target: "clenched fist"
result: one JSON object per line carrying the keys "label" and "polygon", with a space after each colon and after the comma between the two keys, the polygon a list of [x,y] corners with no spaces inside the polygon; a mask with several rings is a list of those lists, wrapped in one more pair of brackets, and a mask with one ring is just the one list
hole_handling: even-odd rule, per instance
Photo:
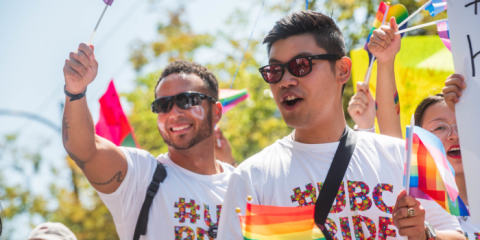
{"label": "clenched fist", "polygon": [[395,34],[399,29],[394,16],[390,20],[390,26],[384,25],[377,29],[373,32],[369,42],[368,47],[371,53],[376,57],[378,62],[385,62],[394,61],[396,54],[400,51],[401,45],[401,34]]}
{"label": "clenched fist", "polygon": [[63,68],[64,73],[66,88],[67,91],[72,94],[78,94],[84,92],[89,84],[94,80],[97,74],[98,68],[98,63],[95,58],[93,45],[88,46],[84,43],[81,43],[77,51],[70,52],[69,57],[65,62],[64,69]]}
{"label": "clenched fist", "polygon": [[364,129],[369,129],[375,127],[375,118],[376,114],[375,105],[375,101],[369,90],[369,86],[362,82],[357,82],[357,92],[351,99],[348,106],[347,110],[350,115],[359,128]]}
{"label": "clenched fist", "polygon": [[445,83],[445,87],[442,90],[444,95],[445,101],[451,110],[455,112],[455,103],[458,103],[463,90],[466,88],[466,84],[464,76],[463,76],[459,74],[451,74],[447,79]]}

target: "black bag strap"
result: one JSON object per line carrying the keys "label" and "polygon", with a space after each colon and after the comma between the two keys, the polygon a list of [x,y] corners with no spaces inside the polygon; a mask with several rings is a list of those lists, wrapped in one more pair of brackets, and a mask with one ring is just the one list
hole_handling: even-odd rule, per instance
{"label": "black bag strap", "polygon": [[150,184],[147,190],[146,196],[139,215],[134,233],[133,240],[139,240],[140,235],[145,235],[147,230],[147,226],[149,217],[149,213],[150,207],[155,196],[159,189],[160,185],[164,180],[166,178],[167,174],[166,170],[162,163],[157,162],[157,166],[153,176]]}
{"label": "black bag strap", "polygon": [[326,220],[337,194],[355,148],[357,140],[356,132],[347,126],[342,136],[338,147],[333,159],[322,188],[315,204],[314,220],[317,225],[322,231],[326,239],[327,240],[333,240],[332,236],[329,233],[325,226]]}

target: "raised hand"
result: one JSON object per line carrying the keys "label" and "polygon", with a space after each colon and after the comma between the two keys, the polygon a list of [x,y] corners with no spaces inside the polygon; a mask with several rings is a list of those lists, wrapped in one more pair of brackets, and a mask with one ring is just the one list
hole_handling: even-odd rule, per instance
{"label": "raised hand", "polygon": [[373,97],[369,91],[368,85],[367,85],[362,82],[357,82],[357,92],[351,99],[349,103],[349,107],[347,108],[348,112],[352,118],[359,128],[364,129],[370,129],[374,127],[375,116],[376,114],[375,105],[375,101]]}
{"label": "raised hand", "polygon": [[73,94],[78,94],[84,92],[87,87],[95,78],[97,74],[98,68],[98,63],[95,58],[93,45],[88,46],[84,43],[81,43],[77,51],[71,52],[70,51],[69,58],[65,60],[65,64],[63,69],[64,73],[66,87],[67,91]]}
{"label": "raised hand", "polygon": [[462,75],[458,74],[451,74],[447,79],[445,83],[445,87],[442,89],[444,96],[445,101],[449,107],[452,111],[455,111],[455,103],[458,103],[463,90],[466,88],[466,84],[465,79]]}
{"label": "raised hand", "polygon": [[368,44],[368,47],[371,53],[376,57],[378,62],[385,62],[394,61],[396,54],[400,51],[401,45],[401,38],[400,34],[397,35],[394,33],[398,31],[398,26],[396,22],[395,17],[390,18],[390,26],[384,25],[377,29],[373,31],[373,33]]}

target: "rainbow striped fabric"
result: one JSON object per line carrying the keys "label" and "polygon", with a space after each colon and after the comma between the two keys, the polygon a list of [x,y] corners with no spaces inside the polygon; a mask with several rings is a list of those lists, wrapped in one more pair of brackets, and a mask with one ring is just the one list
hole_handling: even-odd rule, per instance
{"label": "rainbow striped fabric", "polygon": [[246,89],[241,90],[227,89],[219,89],[219,102],[222,103],[223,107],[222,113],[225,113],[237,105],[241,102],[247,99],[249,96]]}
{"label": "rainbow striped fabric", "polygon": [[446,10],[447,10],[447,4],[446,0],[432,0],[431,4],[428,5],[425,9],[425,10],[429,11],[431,16],[433,17]]}
{"label": "rainbow striped fabric", "polygon": [[435,135],[422,128],[415,126],[411,127],[407,126],[407,145],[411,131],[413,131],[412,144],[410,179],[410,195],[420,199],[434,200],[448,212],[453,215],[458,216],[468,216],[469,214],[467,209],[459,197],[454,175],[453,169],[446,158],[446,153],[442,143]]}
{"label": "rainbow striped fabric", "polygon": [[438,35],[446,47],[451,51],[451,46],[449,34],[449,25],[448,21],[437,24]]}
{"label": "rainbow striped fabric", "polygon": [[283,207],[256,205],[247,203],[246,214],[245,216],[239,216],[241,224],[244,240],[282,240],[299,239],[324,240],[325,238],[322,232],[314,223],[314,205],[305,207]]}
{"label": "rainbow striped fabric", "polygon": [[[371,35],[372,35],[374,30],[379,28],[382,24],[382,23],[385,18],[385,22],[389,22],[392,16],[396,18],[397,25],[398,24],[404,21],[409,15],[407,10],[404,5],[400,4],[395,4],[397,5],[391,6],[387,5],[385,2],[380,2],[380,4],[371,30],[367,38],[366,45],[365,43],[364,49],[368,52],[369,56],[369,60],[371,60],[372,56],[372,55],[368,49],[368,44],[370,40]],[[399,30],[402,30],[406,28],[408,24],[404,24]],[[385,12],[387,12],[387,14],[385,17]],[[404,34],[400,35],[403,37]]]}

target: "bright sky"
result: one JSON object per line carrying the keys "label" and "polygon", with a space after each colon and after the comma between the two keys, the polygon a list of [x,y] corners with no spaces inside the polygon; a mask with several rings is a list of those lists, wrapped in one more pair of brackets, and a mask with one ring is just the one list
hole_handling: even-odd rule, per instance
{"label": "bright sky", "polygon": [[[80,42],[88,41],[95,25],[105,5],[102,0],[26,0],[22,1],[4,0],[0,2],[0,83],[0,110],[20,110],[39,115],[60,127],[61,123],[61,104],[64,100],[63,87],[64,81],[62,68],[69,52],[75,50]],[[153,8],[148,0],[115,0],[114,4],[107,11],[93,40],[96,50],[96,56],[100,66],[97,78],[88,88],[87,97],[90,109],[96,122],[99,109],[98,100],[105,90],[110,79],[114,77],[117,90],[121,92],[133,91],[135,73],[128,61],[130,45],[136,40],[150,41],[154,39],[157,24],[161,19],[165,19],[165,10],[174,7],[171,2],[158,4]],[[40,123],[22,118],[0,115],[0,138],[6,134],[19,133],[18,147],[33,150],[40,150],[45,162],[39,174],[21,178],[17,174],[7,173],[2,177],[11,183],[20,183],[31,185],[33,194],[44,194],[48,193],[49,165],[53,165],[60,169],[60,176],[65,180],[62,185],[69,187],[70,175],[63,159],[66,155],[61,142],[61,134]],[[198,33],[214,33],[225,26],[224,22],[236,8],[245,9],[252,13],[248,27],[237,32],[241,36],[248,37],[261,5],[260,1],[231,0],[227,1],[211,0],[196,0],[188,4],[184,17],[191,24],[194,31]],[[27,219],[21,219],[9,224],[17,229],[11,239],[26,239],[30,228],[27,223]],[[272,27],[277,18],[265,17],[260,19],[254,35],[259,37]],[[298,10],[303,9],[304,5],[298,1]],[[6,159],[0,167],[11,164]],[[241,57],[241,52],[236,56]]]}

